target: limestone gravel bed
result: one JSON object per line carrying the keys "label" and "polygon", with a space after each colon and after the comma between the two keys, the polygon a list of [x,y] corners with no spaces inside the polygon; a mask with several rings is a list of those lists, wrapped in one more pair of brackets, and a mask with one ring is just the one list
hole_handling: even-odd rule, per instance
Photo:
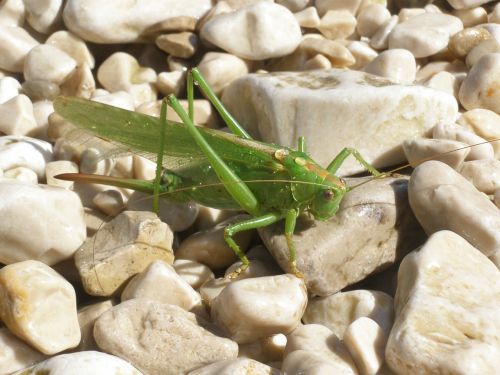
{"label": "limestone gravel bed", "polygon": [[[430,374],[499,375],[500,371],[500,142],[489,142],[500,138],[500,2],[488,0],[135,0],[0,0],[0,264],[0,374],[101,375],[216,375],[250,374],[321,375]],[[345,196],[336,217],[320,222],[305,214],[299,218],[293,240],[297,248],[297,266],[304,278],[289,274],[288,250],[282,222],[235,238],[252,263],[235,280],[227,277],[241,264],[222,238],[225,226],[249,217],[244,213],[161,200],[159,217],[151,212],[151,198],[129,190],[55,179],[59,173],[81,172],[152,180],[156,164],[138,155],[113,153],[99,141],[72,132],[73,126],[53,111],[53,100],[59,95],[81,97],[158,117],[162,97],[174,93],[186,107],[186,69],[196,66],[236,119],[257,139],[296,148],[298,137],[304,135],[311,158],[326,166],[341,149],[352,146],[378,168],[387,169],[408,162],[413,168],[366,183],[362,167],[349,158],[338,172],[355,188]],[[196,124],[213,128],[225,126],[207,99],[198,94],[194,103]],[[169,119],[179,120],[170,110]]]}

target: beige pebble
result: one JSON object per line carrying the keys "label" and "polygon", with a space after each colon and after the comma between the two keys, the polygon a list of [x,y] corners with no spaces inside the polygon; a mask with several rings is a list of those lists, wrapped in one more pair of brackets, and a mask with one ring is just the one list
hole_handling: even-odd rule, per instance
{"label": "beige pebble", "polygon": [[500,53],[485,54],[471,69],[467,77],[464,81],[460,89],[459,96],[461,104],[468,110],[476,108],[480,108],[489,109],[500,114],[500,91],[498,88],[500,84]]}
{"label": "beige pebble", "polygon": [[488,16],[486,10],[482,7],[472,7],[474,8],[455,10],[451,13],[456,17],[460,18],[465,28],[474,26],[488,22]]}
{"label": "beige pebble", "polygon": [[460,374],[495,374],[500,366],[500,317],[499,313],[500,272],[490,260],[459,235],[450,231],[440,231],[432,235],[424,246],[406,256],[401,264],[398,274],[398,286],[395,299],[396,320],[388,340],[386,351],[386,360],[390,368],[398,374],[428,374],[437,373]]}
{"label": "beige pebble", "polygon": [[297,12],[303,10],[306,6],[310,4],[310,0],[276,0],[276,4],[277,3],[286,7],[291,11],[293,12]]}
{"label": "beige pebble", "polygon": [[[217,1],[215,5],[207,12],[205,14],[196,24],[196,30],[199,32],[204,26],[208,21],[210,21],[219,15],[226,13],[229,13],[237,9],[239,7],[236,5],[230,5],[227,0],[222,2],[222,1]],[[250,5],[248,4],[239,3],[245,5]],[[275,0],[271,0],[271,2],[273,1]]]}
{"label": "beige pebble", "polygon": [[44,140],[49,141],[47,131],[48,131],[49,121],[48,119],[51,114],[54,113],[54,110],[52,101],[44,100],[40,100],[33,103],[33,111],[36,123],[37,123],[37,128],[34,133],[34,137]]}
{"label": "beige pebble", "polygon": [[[304,281],[292,275],[271,276],[239,280],[227,285],[213,301],[211,307],[211,314],[213,321],[226,331],[232,339],[239,343],[248,343],[273,334],[282,333],[286,334],[293,330],[299,323],[307,303],[307,295]],[[260,302],[256,305],[257,297]]]}
{"label": "beige pebble", "polygon": [[16,180],[20,182],[24,182],[28,183],[37,184],[38,180],[37,174],[32,170],[28,168],[24,167],[16,167],[11,169],[4,171],[3,178]]}
{"label": "beige pebble", "polygon": [[199,213],[194,224],[195,229],[198,231],[209,229],[213,227],[223,221],[239,213],[231,210],[225,210],[217,209],[205,206],[199,205]]}
{"label": "beige pebble", "polygon": [[283,373],[293,375],[312,375],[333,374],[352,375],[359,374],[354,370],[346,370],[345,361],[337,363],[327,359],[320,355],[310,351],[304,350],[296,350],[286,356],[283,362],[281,369]]}
{"label": "beige pebble", "polygon": [[399,18],[399,22],[403,22],[413,17],[426,13],[426,10],[423,8],[401,8],[398,14]]}
{"label": "beige pebble", "polygon": [[28,260],[5,266],[0,271],[0,288],[2,295],[8,295],[9,299],[3,299],[0,305],[0,316],[2,320],[12,332],[26,341],[44,354],[53,354],[77,346],[80,340],[80,331],[77,318],[76,303],[76,294],[70,283],[44,263],[32,260]]}
{"label": "beige pebble", "polygon": [[133,174],[134,178],[138,179],[147,180],[153,180],[156,176],[156,163],[150,160],[145,158],[138,155],[133,155]]}
{"label": "beige pebble", "polygon": [[172,246],[173,234],[165,223],[161,222],[156,215],[150,212],[132,211],[125,211],[104,225],[100,229],[91,239],[87,240],[75,254],[75,262],[81,277],[84,288],[88,294],[100,296],[109,296],[116,292],[130,277],[144,270],[152,261],[160,259],[172,264],[173,260]]}
{"label": "beige pebble", "polygon": [[300,26],[306,28],[318,28],[320,24],[320,19],[316,8],[311,6],[304,9],[294,14],[295,17]]}
{"label": "beige pebble", "polygon": [[345,333],[343,339],[344,344],[351,355],[361,375],[376,375],[379,371],[384,363],[385,351],[385,346],[387,342],[386,335],[380,326],[372,319],[365,317],[361,317],[350,324]]}
{"label": "beige pebble", "polygon": [[378,54],[375,50],[371,48],[367,42],[357,41],[352,41],[346,46],[351,53],[355,59],[355,63],[349,67],[351,69],[360,70],[366,66],[370,62],[378,56]]}
{"label": "beige pebble", "polygon": [[[224,240],[224,230],[227,225],[233,223],[248,219],[248,215],[238,215],[226,220],[207,230],[201,231],[193,234],[184,240],[176,251],[176,257],[180,259],[188,259],[199,262],[206,265],[212,269],[220,269],[228,266],[237,259],[236,255]],[[237,234],[234,238],[236,242],[244,253],[246,250],[255,231],[245,231]]]}
{"label": "beige pebble", "polygon": [[26,15],[26,19],[28,23],[32,28],[41,33],[47,33],[59,26],[60,26],[62,20],[61,18],[62,14],[63,0],[25,0]]}
{"label": "beige pebble", "polygon": [[31,49],[39,44],[30,34],[21,27],[13,26],[0,26],[0,69],[4,69],[11,72],[19,73],[23,72],[24,64],[25,59]]}
{"label": "beige pebble", "polygon": [[0,25],[5,26],[22,26],[24,22],[25,18],[25,6],[23,0],[5,0],[0,7]]}
{"label": "beige pebble", "polygon": [[102,103],[118,107],[124,109],[128,110],[133,111],[135,107],[135,101],[133,96],[129,93],[125,91],[118,91],[111,93],[101,89],[96,89],[92,95],[91,100]]}
{"label": "beige pebble", "polygon": [[378,29],[387,21],[390,19],[391,15],[389,11],[386,7],[381,4],[374,3],[369,5],[362,8],[359,13],[357,17],[357,24],[356,28],[360,36],[371,38]]}
{"label": "beige pebble", "polygon": [[199,44],[197,35],[192,32],[186,31],[178,33],[166,34],[158,36],[155,41],[156,45],[162,50],[173,56],[184,58],[189,58],[193,56],[196,52]]}
{"label": "beige pebble", "polygon": [[157,77],[156,86],[163,95],[168,96],[169,94],[180,95],[180,94],[184,88],[185,82],[185,72],[180,70],[176,71],[168,72],[163,72],[159,73]]}
{"label": "beige pebble", "polygon": [[464,78],[460,77],[451,73],[443,71],[434,75],[425,82],[424,83],[425,86],[431,88],[447,93],[453,96],[458,100],[459,94],[459,90]]}
{"label": "beige pebble", "polygon": [[319,324],[306,324],[298,327],[287,336],[287,342],[284,355],[286,361],[287,356],[295,351],[302,350],[321,356],[323,360],[330,362],[336,366],[340,374],[357,374],[356,366],[347,349],[336,335],[328,328]]}
{"label": "beige pebble", "polygon": [[78,173],[79,169],[77,164],[71,161],[61,160],[48,162],[45,168],[45,173],[47,184],[53,186],[57,186],[62,187],[67,189],[71,189],[74,183],[71,181],[65,181],[55,178],[56,175],[64,173]]}
{"label": "beige pebble", "polygon": [[83,98],[90,99],[93,93],[96,89],[96,84],[91,69],[85,64],[79,66],[69,75],[64,83],[60,87],[61,95],[66,96],[74,96]]}
{"label": "beige pebble", "polygon": [[403,148],[407,159],[411,166],[415,167],[425,161],[430,160],[438,160],[448,165],[454,169],[458,169],[462,164],[469,153],[471,149],[467,148],[467,144],[461,142],[445,139],[417,139],[413,140],[408,140],[403,142]]}
{"label": "beige pebble", "polygon": [[190,31],[194,31],[196,28],[198,19],[194,17],[190,16],[177,16],[175,17],[167,18],[164,20],[154,24],[147,28],[143,33],[143,35],[155,35],[159,34],[177,32]]}
{"label": "beige pebble", "polygon": [[85,64],[91,69],[93,69],[95,65],[95,59],[84,41],[76,35],[66,30],[60,30],[50,35],[45,42],[45,44],[56,47],[70,56],[76,61],[78,66]]}
{"label": "beige pebble", "polygon": [[279,375],[280,371],[269,366],[252,359],[244,358],[236,358],[213,363],[207,366],[202,367],[188,373],[188,375],[235,375],[239,374],[264,375]]}
{"label": "beige pebble", "polygon": [[299,47],[301,49],[309,54],[313,57],[317,54],[321,54],[329,59],[333,67],[345,67],[353,65],[355,62],[355,58],[347,48],[341,44],[335,41],[322,38],[316,38],[308,37],[303,39]]}
{"label": "beige pebble", "polygon": [[441,123],[432,128],[432,137],[436,139],[446,139],[461,142],[472,146],[466,158],[467,162],[469,160],[492,159],[494,158],[493,146],[484,139],[460,126],[443,123]]}
{"label": "beige pebble", "polygon": [[263,363],[281,362],[282,361],[285,348],[287,341],[287,337],[283,334],[277,334],[256,341],[248,344],[239,344],[239,357],[250,358]]}
{"label": "beige pebble", "polygon": [[93,199],[93,202],[97,208],[107,215],[111,216],[115,216],[121,212],[124,208],[124,202],[122,194],[116,190],[106,190],[96,194]]}
{"label": "beige pebble", "polygon": [[34,47],[26,56],[24,67],[24,76],[26,80],[45,80],[59,85],[64,82],[69,75],[76,67],[76,61],[63,51],[53,46],[44,44]]}
{"label": "beige pebble", "polygon": [[328,11],[331,10],[347,10],[354,15],[358,10],[363,0],[316,0],[315,5],[321,17]]}
{"label": "beige pebble", "polygon": [[431,234],[441,230],[451,230],[463,237],[488,257],[500,249],[500,212],[487,196],[480,192],[466,179],[457,172],[445,164],[438,161],[429,161],[422,164],[415,169],[410,179],[409,190],[409,201],[415,215],[427,234]]}
{"label": "beige pebble", "polygon": [[0,132],[9,135],[30,135],[36,131],[37,125],[34,115],[32,102],[26,95],[20,94],[0,105]]}
{"label": "beige pebble", "polygon": [[452,63],[445,61],[437,61],[431,62],[420,67],[416,75],[416,81],[421,84],[424,83],[430,79],[435,75],[442,72],[447,72],[452,74],[461,80],[466,77],[468,70],[464,63],[457,60]]}
{"label": "beige pebble", "polygon": [[201,285],[210,280],[214,280],[215,278],[214,273],[205,265],[201,263],[186,259],[176,259],[173,264],[173,266],[177,274],[194,289],[199,289]]}
{"label": "beige pebble", "polygon": [[224,288],[232,282],[232,280],[224,277],[221,278],[210,279],[203,284],[199,289],[200,294],[205,304],[210,307],[217,296],[221,293]]}
{"label": "beige pebble", "polygon": [[[250,264],[245,270],[238,274],[239,275],[232,280],[238,280],[250,278],[278,275],[284,273],[275,262],[266,262],[259,259],[252,259],[249,257]],[[225,272],[225,277],[228,277],[242,265],[241,261],[237,261],[227,268]]]}
{"label": "beige pebble", "polygon": [[[187,311],[198,313],[202,313],[203,307],[200,295],[183,279],[177,274],[172,266],[162,260],[152,261],[145,270],[135,276],[128,283],[121,295],[122,302],[129,299],[138,298],[153,300],[178,306]],[[158,289],[158,285],[162,285],[162,289]]]}
{"label": "beige pebble", "polygon": [[304,323],[309,324],[315,323],[324,325],[333,331],[338,338],[342,339],[348,326],[357,319],[363,317],[367,317],[375,321],[384,331],[388,336],[394,320],[393,301],[392,297],[385,293],[379,291],[359,290],[341,292],[325,297],[316,297],[310,298],[307,308],[303,317]]}
{"label": "beige pebble", "polygon": [[492,1],[490,0],[447,0],[450,5],[455,9],[465,9],[474,7],[487,3]]}
{"label": "beige pebble", "polygon": [[216,95],[220,95],[225,87],[236,79],[249,73],[251,65],[246,61],[236,56],[230,54],[218,52],[207,52],[197,66],[199,70]]}
{"label": "beige pebble", "polygon": [[466,63],[467,67],[472,68],[484,55],[492,53],[500,53],[500,45],[495,39],[489,39],[491,40],[486,40],[482,42],[472,49],[468,54],[466,58]]}
{"label": "beige pebble", "polygon": [[[477,108],[463,113],[457,121],[461,125],[465,126],[484,139],[488,140],[500,138],[500,115],[492,111],[481,108]],[[496,158],[500,158],[500,142],[493,142],[492,144]]]}
{"label": "beige pebble", "polygon": [[258,60],[287,55],[295,50],[300,42],[301,36],[300,26],[291,12],[283,6],[268,2],[258,2],[239,9],[233,12],[221,14],[206,22],[200,32],[201,39],[239,57],[251,60]]}
{"label": "beige pebble", "polygon": [[114,304],[112,300],[104,300],[104,301],[91,304],[79,309],[77,315],[80,328],[81,332],[81,339],[80,343],[76,349],[76,351],[98,350],[97,344],[94,339],[93,331],[95,322],[99,316],[103,314],[106,311],[113,307]]}
{"label": "beige pebble", "polygon": [[416,62],[414,56],[408,50],[402,49],[391,49],[381,53],[369,63],[365,66],[364,70],[365,72],[388,78],[395,82],[405,84],[409,84],[414,82],[416,75]]}
{"label": "beige pebble", "polygon": [[4,103],[20,94],[21,86],[18,80],[12,77],[8,76],[6,77],[0,78],[0,104]]}
{"label": "beige pebble", "polygon": [[326,38],[334,40],[337,39],[345,39],[355,32],[356,28],[356,19],[352,13],[347,10],[328,10],[325,14],[321,19],[318,29]]}
{"label": "beige pebble", "polygon": [[370,46],[377,50],[383,50],[388,48],[389,44],[389,37],[399,21],[399,17],[397,15],[393,15],[392,17],[379,27],[370,40]]}
{"label": "beige pebble", "polygon": [[45,355],[36,350],[10,332],[8,328],[0,328],[0,373],[5,374],[10,374],[16,371],[21,370],[38,362],[44,359]]}
{"label": "beige pebble", "polygon": [[28,96],[31,100],[35,101],[42,100],[48,100],[52,101],[62,93],[58,84],[42,79],[36,79],[34,80],[26,80],[22,85],[22,93]]}
{"label": "beige pebble", "polygon": [[488,18],[490,23],[500,23],[500,7],[498,3],[493,9],[489,15]]}
{"label": "beige pebble", "polygon": [[238,346],[234,341],[214,335],[204,327],[210,328],[210,324],[201,318],[178,307],[156,301],[140,299],[133,299],[121,303],[104,313],[97,319],[94,330],[95,339],[101,349],[109,353],[122,357],[146,374],[153,375],[172,375],[185,374],[197,368],[217,361],[236,358],[238,351]]}
{"label": "beige pebble", "polygon": [[319,54],[318,54],[308,60],[304,63],[304,70],[305,70],[328,69],[332,67],[330,60],[323,55]]}
{"label": "beige pebble", "polygon": [[107,158],[102,160],[101,152],[97,149],[92,147],[86,149],[80,154],[79,161],[79,168],[81,173],[92,174],[109,175],[111,171],[114,166],[115,160]]}
{"label": "beige pebble", "polygon": [[417,58],[432,56],[445,48],[448,44],[450,36],[458,32],[464,28],[459,18],[450,15],[437,13],[425,13],[414,17],[397,25],[391,33],[389,37],[389,49],[398,48],[408,49]]}
{"label": "beige pebble", "polygon": [[465,162],[460,168],[459,173],[468,180],[480,191],[486,194],[494,194],[497,189],[500,188],[500,161],[496,159],[487,159],[485,160],[477,160]]}
{"label": "beige pebble", "polygon": [[482,42],[488,40],[492,38],[490,33],[486,30],[482,28],[467,28],[458,32],[451,37],[449,43],[448,48],[458,56],[462,58],[466,56],[471,50]]}

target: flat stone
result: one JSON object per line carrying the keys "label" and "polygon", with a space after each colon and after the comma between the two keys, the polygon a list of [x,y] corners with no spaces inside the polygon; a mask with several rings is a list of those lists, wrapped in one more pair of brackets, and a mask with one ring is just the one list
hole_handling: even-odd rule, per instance
{"label": "flat stone", "polygon": [[[119,0],[111,0],[104,3],[99,0],[69,0],[66,4],[63,14],[64,21],[68,29],[85,40],[97,43],[128,43],[140,41],[143,33],[152,26],[169,19],[183,16],[199,18],[211,8],[212,4],[211,0],[186,0],[181,3],[175,0],[158,0],[154,1],[146,0],[141,0],[126,4]],[[112,14],[112,19],[108,16]]]}
{"label": "flat stone", "polygon": [[[72,256],[85,239],[86,235],[86,230],[81,202],[74,192],[59,188],[7,180],[0,180],[0,196],[2,200],[0,207],[0,216],[5,219],[0,222],[0,262],[6,264],[32,259],[36,259],[50,265],[57,263]],[[16,228],[15,232],[12,228]]]}
{"label": "flat stone", "polygon": [[95,324],[94,333],[96,341],[101,349],[105,351],[121,357],[127,360],[141,371],[150,375],[173,375],[184,374],[195,369],[217,361],[236,358],[238,351],[238,345],[233,341],[215,335],[203,327],[210,327],[209,323],[192,313],[187,312],[180,307],[149,300],[133,299],[121,303],[101,315]]}
{"label": "flat stone", "polygon": [[260,60],[287,55],[294,51],[300,42],[301,36],[300,26],[291,12],[286,7],[269,2],[257,2],[232,12],[220,14],[204,24],[200,32],[201,39],[239,57],[251,60]]}
{"label": "flat stone", "polygon": [[388,336],[394,320],[393,298],[387,294],[379,291],[359,290],[352,290],[354,291],[340,292],[324,297],[316,297],[310,298],[305,312],[303,318],[304,323],[309,324],[321,324],[331,329],[336,336],[342,339],[347,328],[356,320],[363,317],[369,318],[376,322],[384,331]]}
{"label": "flat stone", "polygon": [[409,190],[409,201],[415,215],[426,232],[429,235],[441,230],[450,230],[461,236],[486,255],[490,256],[500,250],[500,213],[497,207],[489,200],[487,196],[478,191],[471,183],[457,172],[445,164],[438,161],[429,161],[422,164],[415,169],[410,179]]}
{"label": "flat stone", "polygon": [[[325,296],[336,292],[377,272],[387,268],[422,241],[424,236],[407,203],[407,179],[384,178],[375,180],[354,189],[343,198],[340,209],[335,216],[326,221],[315,221],[305,216],[299,216],[293,238],[297,255],[297,268],[303,275],[309,292],[316,295]],[[282,269],[289,270],[289,252],[284,233],[284,222],[279,222],[271,226],[258,230],[262,240]]]}
{"label": "flat stone", "polygon": [[80,341],[80,329],[78,324],[76,306],[76,293],[71,284],[46,264],[32,260],[7,265],[0,270],[0,294],[9,297],[1,299],[0,306],[0,317],[10,331],[27,342],[41,352],[48,355],[57,353],[76,346]]}
{"label": "flat stone", "polygon": [[450,15],[439,13],[427,13],[413,17],[399,24],[394,28],[389,37],[389,49],[397,48],[408,49],[417,58],[432,56],[446,47],[451,36],[463,29],[463,25],[460,19]]}
{"label": "flat stone", "polygon": [[476,108],[482,108],[491,110],[500,114],[500,91],[498,87],[500,83],[500,53],[491,53],[483,56],[479,60],[471,69],[460,88],[459,97],[461,103],[466,109],[470,110]]}
{"label": "flat stone", "polygon": [[214,322],[228,333],[232,339],[239,343],[248,343],[264,337],[279,333],[287,334],[299,324],[307,303],[307,295],[304,282],[292,275],[279,275],[239,280],[231,283],[225,287],[212,303],[211,308],[211,315]]}
{"label": "flat stone", "polygon": [[285,349],[284,357],[286,362],[287,356],[296,351],[304,351],[321,356],[324,361],[331,363],[338,368],[339,374],[358,374],[356,366],[348,351],[339,338],[328,328],[319,324],[306,324],[298,327],[287,336],[287,343]]}
{"label": "flat stone", "polygon": [[[419,86],[408,86],[398,85],[379,77],[356,71],[331,69],[322,71],[276,73],[266,74],[250,74],[235,81],[225,89],[222,100],[230,112],[252,134],[266,142],[271,142],[295,148],[298,136],[304,136],[312,157],[321,165],[327,165],[345,147],[352,147],[358,150],[366,160],[379,167],[391,166],[404,161],[401,143],[405,139],[423,136],[427,130],[441,121],[453,122],[457,115],[457,101],[451,95]],[[355,160],[349,158],[339,170],[340,176],[364,170]]]}
{"label": "flat stone", "polygon": [[450,231],[441,231],[432,235],[423,247],[407,256],[401,264],[398,275],[398,286],[395,299],[396,320],[391,332],[386,349],[386,359],[389,367],[397,373],[412,374],[432,373],[463,374],[494,374],[500,366],[500,318],[499,312],[500,278],[500,271],[489,259],[460,236]]}
{"label": "flat stone", "polygon": [[25,368],[39,362],[45,358],[45,355],[36,350],[10,332],[8,328],[0,328],[0,372],[4,374],[10,374],[14,372]]}
{"label": "flat stone", "polygon": [[269,366],[254,360],[246,358],[237,358],[217,362],[200,368],[190,372],[188,375],[233,375],[240,374],[263,375],[279,375],[280,371]]}
{"label": "flat stone", "polygon": [[81,277],[84,288],[88,294],[99,296],[109,296],[116,292],[130,277],[141,272],[154,260],[163,260],[171,265],[173,261],[172,243],[173,234],[166,224],[160,221],[156,215],[150,212],[132,211],[125,211],[108,223],[102,226],[100,230],[91,238],[85,242],[75,255],[75,262]]}
{"label": "flat stone", "polygon": [[39,43],[26,31],[23,28],[15,26],[4,26],[0,25],[0,69],[4,69],[11,72],[19,73],[23,72],[24,64],[25,59],[30,50]]}
{"label": "flat stone", "polygon": [[52,375],[61,374],[67,374],[69,368],[72,375],[84,375],[88,374],[99,375],[119,374],[122,375],[144,375],[126,361],[118,357],[109,354],[96,351],[82,351],[82,352],[63,354],[50,358],[34,366],[14,374],[15,375],[32,375],[47,374]]}

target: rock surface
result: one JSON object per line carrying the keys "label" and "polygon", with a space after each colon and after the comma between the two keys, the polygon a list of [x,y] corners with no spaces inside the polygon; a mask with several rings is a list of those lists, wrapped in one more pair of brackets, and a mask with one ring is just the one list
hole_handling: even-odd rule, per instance
{"label": "rock surface", "polygon": [[474,373],[493,374],[500,368],[500,317],[499,313],[500,272],[488,258],[458,235],[449,231],[441,231],[432,235],[421,249],[410,254],[403,260],[398,275],[398,287],[395,300],[396,320],[390,335],[386,351],[386,358],[389,365],[395,372],[409,374],[433,373],[468,374]]}

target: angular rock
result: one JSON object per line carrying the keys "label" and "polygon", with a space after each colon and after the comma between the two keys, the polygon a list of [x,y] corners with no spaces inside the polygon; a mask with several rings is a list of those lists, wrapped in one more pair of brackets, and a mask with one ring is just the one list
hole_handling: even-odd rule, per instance
{"label": "angular rock", "polygon": [[310,298],[305,312],[303,318],[304,323],[309,324],[321,324],[331,329],[336,336],[342,339],[347,328],[356,320],[363,317],[369,318],[377,323],[384,331],[388,336],[394,320],[393,298],[387,294],[379,291],[359,290],[352,290],[354,291],[340,292],[324,297],[316,297]]}
{"label": "angular rock", "polygon": [[99,296],[109,296],[116,292],[130,277],[141,272],[154,260],[162,260],[172,265],[173,260],[173,254],[172,250],[173,234],[167,224],[161,222],[153,212],[125,211],[106,224],[91,238],[85,242],[75,255],[75,262],[81,277],[84,288],[88,294]]}
{"label": "angular rock", "polygon": [[[331,69],[332,70],[291,73],[251,74],[236,80],[224,90],[223,102],[239,122],[260,139],[295,148],[298,136],[304,136],[313,159],[325,166],[345,147],[355,147],[366,160],[379,167],[393,165],[404,160],[400,145],[403,139],[420,136],[440,121],[454,121],[457,114],[457,101],[450,95],[423,87],[397,85],[385,79],[361,72]],[[348,158],[339,171],[340,175],[363,171],[356,161]]]}
{"label": "angular rock", "polygon": [[472,148],[467,148],[467,144],[461,142],[444,139],[417,139],[415,140],[403,142],[403,147],[407,160],[412,167],[415,167],[424,161],[431,160],[438,160],[448,165],[454,169],[459,169]]}
{"label": "angular rock", "polygon": [[41,374],[56,375],[68,374],[68,370],[73,375],[85,375],[89,374],[96,375],[107,375],[111,374],[130,375],[141,375],[143,374],[126,361],[118,357],[108,354],[96,351],[82,351],[82,352],[63,354],[50,358],[32,367],[14,374],[15,375],[37,375]]}
{"label": "angular rock", "polygon": [[6,264],[32,259],[38,260],[50,265],[71,257],[85,239],[86,233],[83,211],[80,199],[74,192],[59,188],[7,180],[0,180],[0,196],[2,201],[0,205],[0,215],[3,219],[0,223],[0,262]]}
{"label": "angular rock", "polygon": [[279,375],[280,371],[264,364],[248,358],[237,358],[216,362],[207,366],[205,366],[190,372],[188,375],[236,375],[240,374],[263,375]]}
{"label": "angular rock", "polygon": [[499,313],[500,272],[488,258],[458,235],[449,231],[441,231],[432,235],[423,247],[407,256],[401,264],[398,275],[398,286],[395,299],[396,319],[386,349],[386,359],[389,367],[397,373],[412,374],[432,373],[455,374],[495,374],[500,367],[500,317]]}
{"label": "angular rock", "polygon": [[[105,2],[98,0],[68,0],[63,13],[64,22],[68,29],[85,40],[97,43],[127,43],[140,41],[143,33],[152,26],[169,19],[184,16],[199,18],[211,8],[212,4],[211,0],[185,0],[181,3],[176,0],[141,0],[125,4],[120,0],[109,0]],[[112,19],[108,16],[112,14]]]}
{"label": "angular rock", "polygon": [[487,196],[480,192],[466,179],[457,172],[445,164],[438,161],[429,161],[422,164],[415,169],[410,179],[409,188],[409,201],[415,215],[428,235],[443,230],[450,230],[461,236],[487,256],[491,256],[500,249],[500,210],[489,200]]}
{"label": "angular rock", "polygon": [[200,38],[222,49],[239,57],[251,60],[260,60],[287,55],[294,51],[300,42],[301,36],[300,26],[291,12],[283,6],[268,2],[257,2],[232,12],[219,15],[205,23],[200,32]]}
{"label": "angular rock", "polygon": [[5,266],[0,271],[0,295],[4,296],[0,302],[0,317],[10,331],[43,353],[48,355],[57,353],[76,346],[80,341],[80,329],[78,324],[76,306],[76,293],[71,284],[46,264],[37,261],[29,260]]}
{"label": "angular rock", "polygon": [[21,27],[13,26],[4,26],[0,25],[0,69],[4,69],[11,72],[19,73],[23,72],[24,62],[25,58],[31,49],[39,44],[30,34]]}
{"label": "angular rock", "polygon": [[[327,221],[314,221],[304,215],[298,218],[293,240],[295,244],[297,256],[297,268],[303,275],[309,292],[316,295],[325,296],[336,292],[376,272],[381,271],[400,259],[418,243],[424,240],[424,236],[407,203],[407,179],[384,178],[372,181],[351,191],[343,198],[340,208],[336,215]],[[279,222],[274,225],[258,230],[262,240],[282,269],[289,270],[289,252],[284,233],[284,222]]]}
{"label": "angular rock", "polygon": [[320,19],[318,14],[316,8],[311,6],[306,8],[299,12],[295,13],[294,14],[295,17],[300,26],[306,28],[316,28],[318,27],[320,23]]}
{"label": "angular rock", "polygon": [[289,333],[299,324],[307,303],[307,294],[303,280],[289,274],[285,275],[252,278],[236,281],[227,285],[212,303],[211,310],[212,319],[229,334],[232,339],[239,343],[248,343],[264,337],[279,333]]}
{"label": "angular rock", "polygon": [[94,335],[97,343],[102,350],[124,358],[145,373],[152,375],[176,375],[183,374],[205,365],[218,361],[237,358],[238,348],[236,342],[215,335],[203,327],[208,327],[209,323],[191,313],[187,312],[179,307],[150,300],[133,299],[117,305],[100,316],[95,324]]}
{"label": "angular rock", "polygon": [[436,54],[447,46],[451,36],[463,29],[463,25],[460,19],[450,15],[439,13],[426,13],[413,17],[399,24],[394,28],[389,37],[389,49],[397,48],[408,49],[417,58],[427,57]]}
{"label": "angular rock", "polygon": [[287,342],[284,355],[286,361],[287,356],[296,351],[305,351],[322,357],[325,362],[330,362],[336,366],[340,374],[357,374],[356,366],[347,349],[336,335],[328,328],[319,324],[308,324],[299,326],[287,336]]}
{"label": "angular rock", "polygon": [[5,374],[10,374],[16,371],[21,370],[38,362],[44,359],[45,355],[36,350],[22,340],[11,333],[7,328],[4,327],[0,329],[0,373]]}

